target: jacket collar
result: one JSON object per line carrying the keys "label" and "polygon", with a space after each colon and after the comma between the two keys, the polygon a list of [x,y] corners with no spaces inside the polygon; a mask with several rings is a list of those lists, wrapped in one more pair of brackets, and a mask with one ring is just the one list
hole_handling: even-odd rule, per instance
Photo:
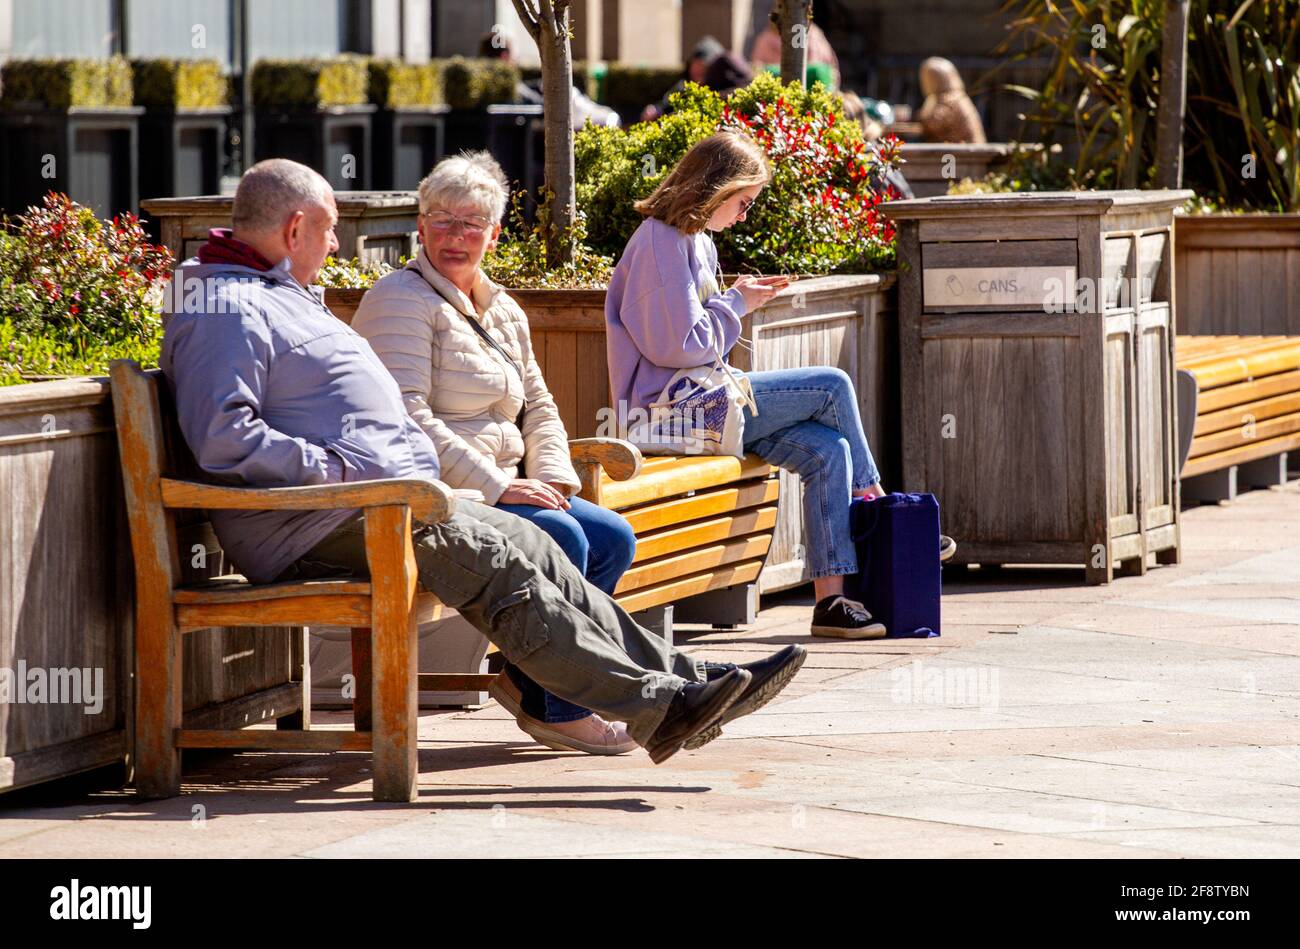
{"label": "jacket collar", "polygon": [[438,271],[436,267],[431,263],[423,246],[421,246],[416,256],[407,264],[407,268],[417,270],[432,287],[441,296],[463,315],[478,319],[478,310],[475,304],[485,311],[491,306],[501,288],[486,277],[480,268],[476,275],[472,299]]}

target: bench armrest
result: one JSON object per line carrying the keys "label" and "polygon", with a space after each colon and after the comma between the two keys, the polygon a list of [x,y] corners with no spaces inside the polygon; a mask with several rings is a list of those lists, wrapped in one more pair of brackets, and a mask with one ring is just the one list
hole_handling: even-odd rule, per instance
{"label": "bench armrest", "polygon": [[163,506],[167,508],[189,508],[245,510],[330,510],[405,505],[410,507],[413,516],[426,523],[437,523],[447,520],[455,510],[455,499],[451,491],[443,482],[414,479],[385,479],[344,483],[276,488],[251,488],[222,486],[182,480],[164,478],[160,481]]}
{"label": "bench armrest", "polygon": [[640,473],[643,457],[639,449],[629,442],[619,439],[602,437],[594,438],[574,439],[569,442],[571,459],[575,466],[599,465],[611,479],[618,481],[629,480]]}

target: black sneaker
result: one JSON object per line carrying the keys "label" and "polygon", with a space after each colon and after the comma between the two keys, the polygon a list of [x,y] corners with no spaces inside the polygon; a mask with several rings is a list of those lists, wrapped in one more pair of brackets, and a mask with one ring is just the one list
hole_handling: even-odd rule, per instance
{"label": "black sneaker", "polygon": [[[750,663],[740,664],[739,668],[752,674],[751,682],[716,723],[683,744],[684,750],[694,750],[721,735],[722,726],[738,718],[758,710],[778,695],[793,678],[806,660],[806,649],[800,645],[789,645],[772,655]],[[706,672],[712,673],[712,668],[720,669],[725,665],[737,668],[734,664],[719,664],[706,663]]]}
{"label": "black sneaker", "polygon": [[956,542],[950,537],[946,535],[940,535],[940,554],[939,559],[941,563],[947,562],[956,552],[957,548]]}
{"label": "black sneaker", "polygon": [[877,639],[886,637],[886,629],[883,624],[876,622],[862,604],[840,595],[835,595],[826,598],[816,604],[812,617],[811,634],[816,637],[848,639]]}

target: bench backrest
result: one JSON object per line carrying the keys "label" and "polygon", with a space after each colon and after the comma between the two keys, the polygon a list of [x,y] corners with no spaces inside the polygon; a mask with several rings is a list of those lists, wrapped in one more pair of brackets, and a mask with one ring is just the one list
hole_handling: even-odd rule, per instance
{"label": "bench backrest", "polygon": [[181,570],[175,513],[163,507],[160,480],[165,476],[183,477],[191,472],[192,460],[176,423],[170,395],[160,370],[145,372],[134,361],[122,360],[113,362],[110,371],[116,425],[132,548],[135,560],[139,608],[171,609],[171,591],[180,584]]}

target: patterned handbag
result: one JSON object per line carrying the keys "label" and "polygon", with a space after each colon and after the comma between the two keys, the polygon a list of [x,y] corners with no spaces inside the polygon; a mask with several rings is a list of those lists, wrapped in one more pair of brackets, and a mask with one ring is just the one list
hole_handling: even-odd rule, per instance
{"label": "patterned handbag", "polygon": [[747,406],[756,417],[758,413],[749,379],[745,374],[726,364],[720,353],[716,352],[714,365],[680,370],[668,381],[657,400],[649,405],[649,418],[629,426],[628,439],[646,455],[731,455],[739,458],[744,456],[744,410]]}

